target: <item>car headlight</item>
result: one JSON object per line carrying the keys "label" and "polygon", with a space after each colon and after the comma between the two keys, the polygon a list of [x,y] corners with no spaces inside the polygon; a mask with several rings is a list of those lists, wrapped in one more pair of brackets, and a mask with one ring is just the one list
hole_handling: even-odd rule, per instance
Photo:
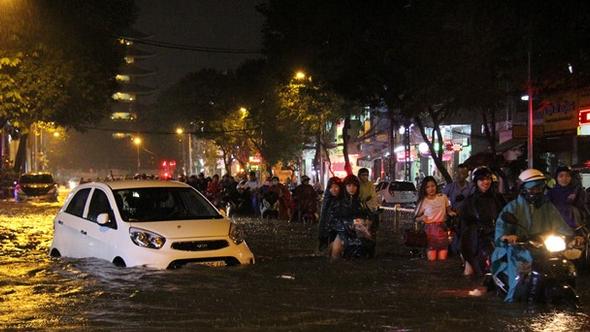
{"label": "car headlight", "polygon": [[554,235],[550,235],[545,239],[544,244],[545,246],[549,252],[558,252],[562,251],[566,249],[566,245],[565,241],[562,237]]}
{"label": "car headlight", "polygon": [[232,241],[236,244],[239,244],[243,242],[244,241],[243,236],[243,234],[240,228],[236,224],[232,222],[230,225],[229,236]]}
{"label": "car headlight", "polygon": [[141,229],[132,227],[129,230],[130,237],[134,244],[140,247],[155,249],[159,249],[165,244],[166,240],[164,237],[156,233]]}

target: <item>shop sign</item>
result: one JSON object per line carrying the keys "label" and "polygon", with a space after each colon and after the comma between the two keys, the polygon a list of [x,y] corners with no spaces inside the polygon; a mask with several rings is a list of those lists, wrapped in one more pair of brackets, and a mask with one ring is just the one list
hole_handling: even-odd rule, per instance
{"label": "shop sign", "polygon": [[578,126],[577,131],[577,135],[580,136],[590,136],[590,124],[584,124],[586,125],[582,125]]}
{"label": "shop sign", "polygon": [[576,129],[578,125],[578,119],[575,104],[573,101],[562,101],[560,102],[547,102],[542,105],[540,109],[543,115],[543,129],[544,133],[571,131]]}
{"label": "shop sign", "polygon": [[583,109],[578,111],[578,117],[579,125],[581,126],[586,125],[590,125],[590,109]]}

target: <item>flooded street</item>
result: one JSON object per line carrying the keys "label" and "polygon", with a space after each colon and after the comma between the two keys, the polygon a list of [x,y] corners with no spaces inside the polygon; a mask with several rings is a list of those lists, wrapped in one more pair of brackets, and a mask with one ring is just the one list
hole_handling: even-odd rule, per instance
{"label": "flooded street", "polygon": [[317,226],[295,225],[277,221],[265,222],[248,219],[240,219],[248,242],[257,259],[257,264],[245,267],[213,268],[194,266],[173,270],[160,271],[137,268],[116,268],[109,262],[92,259],[51,259],[46,253],[52,238],[52,220],[60,204],[0,202],[0,329],[145,330],[210,330],[244,331],[251,330],[286,331],[312,330],[353,331],[586,331],[590,329],[590,278],[586,272],[578,280],[582,306],[579,310],[543,306],[533,307],[520,304],[506,304],[492,293],[474,297],[467,294],[479,284],[462,277],[459,261],[455,258],[446,262],[428,263],[423,258],[413,257],[401,246],[391,224],[385,222],[380,229],[377,257],[373,260],[330,263],[316,251]]}

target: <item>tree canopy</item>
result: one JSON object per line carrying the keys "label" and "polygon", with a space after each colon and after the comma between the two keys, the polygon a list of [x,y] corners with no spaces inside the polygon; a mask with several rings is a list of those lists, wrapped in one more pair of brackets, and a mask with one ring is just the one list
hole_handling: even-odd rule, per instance
{"label": "tree canopy", "polygon": [[[405,118],[422,125],[435,126],[445,122],[454,112],[470,112],[501,107],[506,97],[522,91],[527,82],[528,57],[530,53],[533,83],[539,91],[547,92],[588,84],[590,4],[583,0],[561,1],[497,1],[487,2],[442,0],[438,1],[417,0],[383,1],[336,1],[270,0],[259,8],[266,17],[264,36],[265,51],[270,63],[280,69],[303,67],[327,88],[347,98],[365,103],[385,103],[391,112],[395,109],[401,109],[400,123]],[[443,168],[433,144],[429,144],[438,168]],[[574,67],[574,74],[568,73],[568,63]]]}
{"label": "tree canopy", "polygon": [[117,68],[122,61],[122,51],[118,46],[116,39],[135,20],[135,7],[131,0],[85,1],[81,0],[71,1],[62,0],[44,1],[21,0],[0,3],[0,118],[2,125],[8,121],[23,130],[36,121],[54,122],[61,126],[79,128],[85,124],[94,123],[109,113],[107,105],[116,86],[114,78]]}

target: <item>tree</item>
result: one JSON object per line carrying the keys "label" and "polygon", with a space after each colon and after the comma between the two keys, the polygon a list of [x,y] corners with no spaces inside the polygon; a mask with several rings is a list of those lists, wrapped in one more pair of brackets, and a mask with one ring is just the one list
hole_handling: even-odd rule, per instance
{"label": "tree", "polygon": [[[390,126],[395,120],[394,109],[401,108],[402,115],[423,126],[434,126],[434,134],[439,136],[440,128],[435,128],[456,113],[495,112],[512,91],[506,91],[506,85],[522,89],[526,81],[526,53],[532,53],[534,85],[546,89],[561,89],[575,82],[579,85],[588,77],[589,39],[589,3],[580,0],[564,3],[560,1],[546,1],[540,4],[531,0],[515,2],[432,1],[420,0],[409,1],[327,2],[272,0],[259,8],[266,17],[265,34],[265,51],[270,61],[278,67],[303,66],[314,72],[316,79],[326,82],[326,87],[348,98],[366,103],[384,102],[389,110]],[[451,180],[441,160],[442,155],[432,142],[442,137],[430,138],[423,133],[423,137],[429,146],[432,157],[447,181]],[[578,71],[574,78],[567,76],[566,63],[574,63]],[[558,28],[546,22],[564,22]],[[494,143],[493,130],[489,130],[489,134]]]}
{"label": "tree", "polygon": [[301,130],[300,138],[303,139],[302,144],[308,148],[314,147],[316,151],[314,158],[314,169],[320,170],[320,157],[323,156],[329,161],[329,156],[328,149],[334,147],[332,143],[332,135],[326,131],[326,125],[331,122],[335,122],[345,116],[350,105],[342,98],[334,93],[325,89],[320,85],[315,83],[310,79],[302,81],[293,80],[288,84],[283,86],[279,92],[279,96],[281,107],[281,118],[288,122],[293,124]]}
{"label": "tree", "polygon": [[135,16],[135,8],[132,1],[67,1],[63,0],[42,2],[26,0],[0,4],[2,11],[0,18],[0,43],[3,47],[0,53],[0,123],[8,122],[22,132],[15,170],[22,170],[27,128],[37,121],[53,122],[58,125],[70,128],[80,128],[84,125],[94,123],[108,114],[108,103],[116,85],[114,78],[118,66],[122,60],[122,53],[113,38],[131,25]]}

